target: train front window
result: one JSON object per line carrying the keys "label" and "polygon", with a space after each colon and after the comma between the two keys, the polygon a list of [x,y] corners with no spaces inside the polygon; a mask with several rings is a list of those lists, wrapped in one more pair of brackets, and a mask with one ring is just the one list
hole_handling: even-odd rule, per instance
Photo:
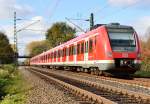
{"label": "train front window", "polygon": [[135,38],[133,32],[109,32],[110,43],[112,47],[113,51],[135,51],[136,41],[135,43]]}

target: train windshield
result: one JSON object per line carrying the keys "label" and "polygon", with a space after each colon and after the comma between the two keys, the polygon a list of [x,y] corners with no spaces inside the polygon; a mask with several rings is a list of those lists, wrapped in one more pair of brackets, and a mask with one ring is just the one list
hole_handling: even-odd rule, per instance
{"label": "train windshield", "polygon": [[125,30],[121,31],[109,31],[109,36],[111,44],[113,51],[135,51],[136,43],[135,44],[135,39],[133,31],[127,31],[129,30],[123,31]]}

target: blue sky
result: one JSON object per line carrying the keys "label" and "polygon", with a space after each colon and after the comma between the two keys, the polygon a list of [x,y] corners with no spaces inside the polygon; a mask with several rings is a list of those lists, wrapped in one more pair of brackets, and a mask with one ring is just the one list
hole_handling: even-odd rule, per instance
{"label": "blue sky", "polygon": [[[105,23],[118,22],[122,24],[128,25],[132,25],[136,30],[138,32],[140,36],[144,36],[149,26],[150,28],[150,0],[0,0],[0,30],[5,32],[9,38],[11,43],[13,42],[13,12],[16,11],[17,13],[17,17],[20,18],[31,20],[36,20],[40,19],[41,21],[33,26],[29,27],[36,30],[41,30],[45,31],[48,28],[54,23],[60,21],[66,21],[64,17],[79,19],[77,18],[88,19],[89,17],[91,12],[93,12],[95,16],[95,23]],[[26,31],[20,31],[22,32],[18,33],[19,47],[20,54],[25,54],[25,47],[29,42],[37,40],[41,40],[45,38],[44,32]],[[89,28],[89,23],[84,21],[77,21],[71,20],[75,23],[85,29]],[[18,21],[17,24],[17,28],[19,29],[33,22],[29,21]]]}
{"label": "blue sky", "polygon": [[[149,0],[143,0],[145,1],[139,0],[92,0],[94,1],[88,0],[65,0],[29,0],[31,1],[23,0],[17,0],[19,4],[25,5],[24,4],[31,6],[33,8],[33,12],[35,12],[30,16],[35,16],[37,15],[42,16],[46,19],[51,22],[56,21],[64,21],[65,19],[65,17],[76,18],[88,18],[90,13],[96,11],[95,17],[97,22],[111,22],[116,21],[123,22],[127,23],[126,22],[134,21],[132,20],[139,18],[143,16],[150,15],[149,12],[150,9],[149,4],[150,4]],[[113,1],[128,1],[126,2],[121,2],[123,3],[127,3],[125,4],[118,3],[118,5],[113,4]],[[132,2],[129,1],[136,1],[132,3]],[[57,7],[56,5],[57,2]],[[127,9],[122,9],[125,8]],[[116,13],[117,12],[119,13]]]}

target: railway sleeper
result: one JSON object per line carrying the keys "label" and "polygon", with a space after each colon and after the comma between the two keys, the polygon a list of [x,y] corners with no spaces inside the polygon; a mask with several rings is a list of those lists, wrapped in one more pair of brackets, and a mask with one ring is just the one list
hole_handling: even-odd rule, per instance
{"label": "railway sleeper", "polygon": [[[124,102],[131,102],[132,103],[132,102],[134,103],[134,102],[138,103],[138,102],[143,102],[143,100],[140,100],[138,101],[135,99],[135,97],[130,97],[130,94],[124,93],[119,91],[121,91],[113,90],[113,89],[111,89],[109,90],[109,88],[107,88],[106,87],[104,88],[104,86],[103,86],[103,89],[99,91],[102,93],[102,92],[105,93],[104,95],[106,94],[107,95],[106,98],[109,97],[111,93],[109,94],[110,93],[106,94],[107,91],[109,91],[109,92],[113,92],[114,94],[117,94],[118,93],[118,94],[121,97],[121,100],[123,100]],[[77,80],[77,79],[73,79],[71,78],[72,80],[74,80],[74,81],[78,81],[78,82],[88,82],[89,81]],[[90,84],[90,85],[87,83],[86,84],[88,84],[89,86],[95,87],[96,86],[96,84]],[[148,104],[148,103],[145,103],[145,104]],[[138,98],[141,99],[141,98]],[[61,76],[62,77],[62,76]],[[64,77],[64,76],[63,77]],[[123,94],[123,95],[122,94]],[[109,96],[108,95],[109,95]],[[122,96],[121,95],[122,95]],[[117,97],[117,96],[116,96]],[[148,100],[147,100],[148,101]],[[144,103],[143,103],[144,104]]]}

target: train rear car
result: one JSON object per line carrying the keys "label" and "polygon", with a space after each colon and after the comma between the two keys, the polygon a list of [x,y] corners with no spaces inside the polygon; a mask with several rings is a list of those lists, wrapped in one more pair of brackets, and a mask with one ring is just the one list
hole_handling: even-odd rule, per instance
{"label": "train rear car", "polygon": [[127,26],[121,25],[117,23],[110,24],[100,27],[98,31],[103,36],[103,40],[99,38],[102,42],[98,45],[102,44],[103,46],[104,48],[102,52],[101,50],[102,48],[102,46],[98,47],[101,48],[96,51],[100,54],[103,52],[105,53],[105,60],[112,60],[112,62],[109,62],[103,65],[100,64],[99,67],[100,70],[104,70],[107,72],[109,72],[115,74],[132,74],[136,72],[136,71],[140,69],[140,65],[141,61],[140,56],[141,54],[139,40],[137,34],[134,29],[130,26]]}

